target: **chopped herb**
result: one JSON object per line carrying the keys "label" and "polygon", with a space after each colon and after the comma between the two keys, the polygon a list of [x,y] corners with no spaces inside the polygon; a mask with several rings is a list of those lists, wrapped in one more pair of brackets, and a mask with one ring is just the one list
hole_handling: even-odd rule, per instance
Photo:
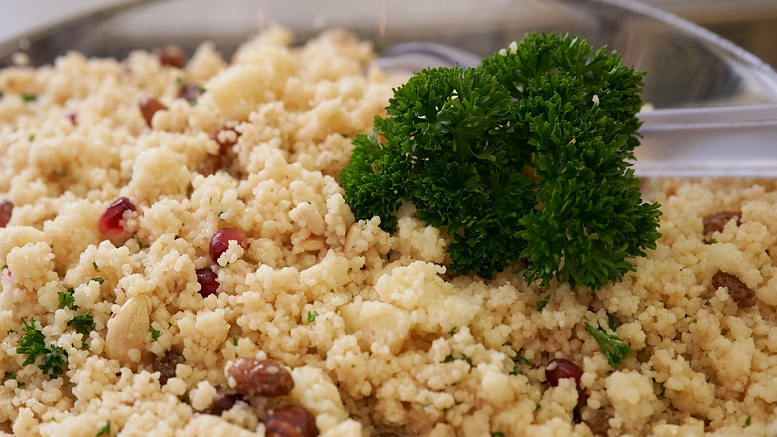
{"label": "chopped herb", "polygon": [[523,364],[527,366],[532,366],[531,362],[521,354],[520,353],[516,353],[516,354],[513,358],[513,362],[515,363],[519,363]]}
{"label": "chopped herb", "polygon": [[318,315],[319,314],[315,311],[311,311],[313,312],[308,311],[307,316],[307,322],[309,323],[313,323]]}
{"label": "chopped herb", "polygon": [[236,348],[238,345],[238,338],[234,337],[233,336],[232,341],[233,344]]}
{"label": "chopped herb", "polygon": [[541,311],[546,307],[549,302],[550,296],[550,294],[547,294],[536,302],[537,310]]}
{"label": "chopped herb", "polygon": [[16,372],[8,371],[7,370],[4,374],[4,380],[16,380],[17,382],[17,387],[21,388],[25,386],[26,384],[25,382],[17,380],[17,376]]}
{"label": "chopped herb", "polygon": [[695,317],[693,320],[692,318],[692,323],[697,323],[698,321],[697,317],[696,319]]}
{"label": "chopped herb", "polygon": [[111,433],[111,425],[110,421],[106,421],[105,425],[99,430],[95,436],[96,437],[106,436],[110,437]]}
{"label": "chopped herb", "polygon": [[87,311],[87,312],[77,316],[68,322],[68,326],[72,327],[76,332],[88,337],[91,332],[95,329],[94,319],[91,315],[91,310]]}
{"label": "chopped herb", "polygon": [[35,140],[36,136],[36,134],[35,133],[31,133],[28,138],[29,143],[30,142],[33,142]]}
{"label": "chopped herb", "polygon": [[29,103],[37,101],[37,96],[29,94],[24,94],[25,93],[21,94],[21,96],[22,100],[26,103]]}
{"label": "chopped herb", "polygon": [[715,244],[719,242],[715,239],[715,238],[711,238],[706,242],[709,244]]}
{"label": "chopped herb", "polygon": [[492,432],[491,435],[491,437],[504,437],[504,433],[500,432]]}
{"label": "chopped herb", "polygon": [[35,363],[38,357],[41,357],[41,362],[38,366],[45,374],[49,375],[50,379],[55,379],[64,372],[63,368],[67,365],[67,352],[63,349],[53,344],[46,346],[45,341],[45,337],[41,331],[36,327],[34,318],[31,318],[29,322],[22,318],[24,335],[19,339],[19,346],[16,350],[17,354],[28,355],[22,365],[25,366]]}
{"label": "chopped herb", "polygon": [[595,339],[602,351],[611,367],[614,368],[621,364],[623,360],[633,352],[629,345],[624,343],[617,335],[609,335],[600,328],[598,329],[586,322],[585,324],[587,332]]}
{"label": "chopped herb", "polygon": [[[639,140],[638,127],[644,73],[622,66],[620,54],[592,47],[582,38],[552,34],[527,34],[518,46],[491,56],[474,68],[428,68],[411,77],[407,83],[395,89],[385,117],[375,116],[373,134],[356,136],[350,162],[339,175],[345,199],[358,220],[380,216],[382,229],[396,232],[398,207],[407,202],[415,204],[417,217],[428,225],[446,229],[452,241],[448,248],[450,270],[463,275],[475,273],[487,279],[519,258],[530,262],[523,278],[547,288],[552,280],[599,289],[607,283],[620,281],[634,266],[629,260],[656,246],[659,204],[644,202],[630,163]],[[595,95],[602,104],[591,105]]]}
{"label": "chopped herb", "polygon": [[608,313],[607,312],[608,324],[609,328],[613,331],[617,330],[617,328],[622,324],[617,322],[614,318],[614,314]]}
{"label": "chopped herb", "polygon": [[200,85],[198,89],[200,94],[203,94],[207,92],[207,89],[205,87],[201,86]]}
{"label": "chopped herb", "polygon": [[74,290],[72,287],[63,292],[57,292],[59,300],[60,308],[64,308],[68,307],[73,310],[78,310],[78,306],[74,304]]}
{"label": "chopped herb", "polygon": [[93,265],[93,269],[97,272],[100,272],[100,269],[96,262],[93,262],[92,265]]}
{"label": "chopped herb", "polygon": [[535,410],[535,412],[540,410],[541,409],[541,405],[540,403],[536,403]]}
{"label": "chopped herb", "polygon": [[343,137],[341,138],[349,138],[349,135],[345,133],[343,133],[339,134]]}
{"label": "chopped herb", "polygon": [[156,341],[160,337],[161,333],[158,329],[157,331],[153,326],[150,326],[150,330],[152,339],[152,341]]}
{"label": "chopped herb", "polygon": [[66,170],[61,170],[59,173],[59,177],[64,179],[65,178],[69,175],[68,174]]}
{"label": "chopped herb", "polygon": [[454,327],[447,333],[452,336],[456,334],[457,332],[457,327]]}
{"label": "chopped herb", "polygon": [[752,422],[751,418],[749,415],[746,419],[745,424],[744,423],[743,428],[746,428],[750,426]]}
{"label": "chopped herb", "polygon": [[175,79],[176,84],[179,86],[183,85],[185,81],[185,78],[182,76],[176,76]]}
{"label": "chopped herb", "polygon": [[103,278],[101,277],[94,277],[90,280],[93,281],[94,281],[101,285],[105,282]]}
{"label": "chopped herb", "polygon": [[139,247],[139,249],[143,249],[144,247],[143,243],[142,242],[139,238],[136,238],[136,241]]}
{"label": "chopped herb", "polygon": [[452,362],[457,359],[463,360],[463,361],[467,362],[471,367],[472,365],[472,359],[468,356],[465,354],[461,354],[461,357],[457,358],[454,357],[453,354],[449,354],[444,358],[443,363],[448,363]]}

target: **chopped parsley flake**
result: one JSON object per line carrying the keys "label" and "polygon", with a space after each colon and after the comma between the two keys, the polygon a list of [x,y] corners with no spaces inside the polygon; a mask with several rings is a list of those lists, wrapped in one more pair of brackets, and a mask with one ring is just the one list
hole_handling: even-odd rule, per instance
{"label": "chopped parsley flake", "polygon": [[36,134],[35,133],[31,133],[28,138],[29,143],[30,142],[33,142],[35,140],[36,136]]}
{"label": "chopped parsley flake", "polygon": [[68,307],[73,310],[78,310],[78,306],[74,304],[74,290],[72,287],[63,292],[57,292],[59,300],[60,308],[64,308]]}
{"label": "chopped parsley flake", "polygon": [[76,332],[81,334],[87,337],[95,328],[94,320],[91,314],[91,310],[87,311],[87,312],[77,316],[68,322],[68,326],[72,327]]}
{"label": "chopped parsley flake", "polygon": [[37,101],[37,96],[30,94],[24,94],[25,93],[21,94],[21,96],[22,100],[26,103],[29,103]]}
{"label": "chopped parsley flake", "polygon": [[313,323],[318,315],[319,314],[315,311],[311,311],[313,312],[308,311],[307,316],[307,322],[309,323]]}
{"label": "chopped parsley flake", "polygon": [[161,333],[158,329],[157,331],[153,326],[150,326],[150,330],[152,339],[152,341],[156,341],[160,337]]}
{"label": "chopped parsley flake", "polygon": [[95,277],[90,280],[93,281],[94,281],[101,285],[105,282],[103,278],[99,277]]}
{"label": "chopped parsley flake", "polygon": [[45,343],[45,337],[40,329],[36,328],[34,318],[31,318],[29,322],[22,318],[24,335],[19,339],[19,346],[16,350],[17,354],[28,355],[22,365],[25,366],[35,363],[40,356],[41,362],[38,366],[44,374],[47,374],[51,379],[55,379],[64,373],[64,368],[67,364],[67,352],[53,343],[47,346]]}
{"label": "chopped parsley flake", "polygon": [[96,272],[100,272],[100,269],[96,262],[93,262],[92,264],[93,268]]}
{"label": "chopped parsley flake", "polygon": [[546,307],[549,302],[550,296],[550,294],[547,294],[547,295],[543,297],[536,302],[537,310],[541,311]]}
{"label": "chopped parsley flake", "polygon": [[25,382],[17,380],[17,376],[16,372],[8,371],[7,370],[4,374],[4,380],[16,380],[17,382],[17,387],[21,388],[25,386],[26,384]]}
{"label": "chopped parsley flake", "polygon": [[105,425],[99,430],[95,436],[96,437],[106,436],[110,436],[111,434],[111,425],[110,421],[106,421]]}
{"label": "chopped parsley flake", "polygon": [[749,415],[746,419],[745,424],[744,423],[743,428],[746,428],[750,426],[752,422],[752,420],[750,416]]}
{"label": "chopped parsley flake", "polygon": [[616,335],[612,335],[605,332],[600,328],[598,329],[586,322],[585,324],[587,332],[596,340],[611,367],[614,368],[621,364],[623,360],[633,352],[629,345],[625,343]]}

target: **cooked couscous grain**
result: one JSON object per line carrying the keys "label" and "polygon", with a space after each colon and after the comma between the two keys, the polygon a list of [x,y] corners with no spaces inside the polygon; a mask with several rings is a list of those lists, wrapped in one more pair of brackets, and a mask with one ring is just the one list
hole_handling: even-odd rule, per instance
{"label": "cooked couscous grain", "polygon": [[[371,67],[372,47],[341,31],[329,31],[301,47],[292,47],[292,35],[276,28],[243,45],[229,63],[206,43],[186,63],[172,52],[133,52],[124,61],[91,59],[70,52],[44,68],[10,68],[0,72],[0,285],[0,331],[6,332],[0,348],[0,434],[20,436],[211,436],[291,435],[472,437],[630,435],[679,436],[709,434],[736,436],[777,436],[777,182],[736,180],[654,180],[644,183],[644,195],[662,203],[661,240],[623,281],[596,291],[556,284],[548,291],[522,281],[519,264],[488,280],[446,272],[447,235],[416,220],[412,204],[403,206],[396,235],[382,232],[377,219],[355,222],[336,177],[349,159],[354,134],[367,133],[401,80]],[[617,338],[634,352],[613,368],[589,329]],[[262,381],[245,380],[256,373]]]}

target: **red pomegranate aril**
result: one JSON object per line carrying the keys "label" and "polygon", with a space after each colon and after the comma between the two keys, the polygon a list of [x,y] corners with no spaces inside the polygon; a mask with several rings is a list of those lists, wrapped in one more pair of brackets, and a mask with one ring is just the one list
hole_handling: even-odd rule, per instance
{"label": "red pomegranate aril", "polygon": [[229,241],[235,240],[239,246],[245,249],[247,245],[247,238],[245,232],[239,229],[231,228],[224,228],[215,232],[210,242],[209,253],[212,260],[217,263],[219,258],[229,247]]}
{"label": "red pomegranate aril", "polygon": [[201,287],[199,292],[203,297],[207,297],[211,295],[216,294],[219,286],[220,285],[217,279],[217,274],[209,268],[196,269],[197,280]]}
{"label": "red pomegranate aril", "polygon": [[12,202],[8,200],[4,200],[0,205],[0,228],[5,228],[9,222],[12,216],[12,213],[14,206]]}
{"label": "red pomegranate aril", "polygon": [[152,128],[152,121],[154,114],[160,110],[165,110],[168,108],[157,99],[153,97],[148,97],[146,98],[142,98],[139,102],[139,107],[140,111],[148,126]]}
{"label": "red pomegranate aril", "polygon": [[574,379],[577,387],[580,388],[580,382],[583,372],[581,368],[571,361],[563,358],[555,358],[549,362],[545,369],[546,379],[552,387],[556,387],[561,379],[570,378]]}
{"label": "red pomegranate aril", "polygon": [[78,126],[77,115],[75,112],[71,112],[67,114],[66,113],[66,118],[71,122],[73,126]]}
{"label": "red pomegranate aril", "polygon": [[118,236],[124,233],[124,229],[122,225],[122,221],[124,217],[124,212],[131,211],[133,212],[137,210],[134,204],[127,197],[120,197],[108,206],[106,210],[99,219],[98,224],[98,228],[101,233],[108,237],[113,237]]}

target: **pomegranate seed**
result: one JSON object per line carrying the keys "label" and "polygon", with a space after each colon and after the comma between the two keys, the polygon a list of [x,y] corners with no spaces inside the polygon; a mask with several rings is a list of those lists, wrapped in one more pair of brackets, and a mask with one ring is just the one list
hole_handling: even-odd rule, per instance
{"label": "pomegranate seed", "polygon": [[147,97],[149,98],[144,98],[139,101],[139,108],[148,126],[151,127],[152,123],[153,116],[157,111],[161,110],[165,110],[168,108],[157,99],[153,97]]}
{"label": "pomegranate seed", "polygon": [[118,236],[124,233],[124,229],[121,223],[124,217],[124,213],[127,211],[135,211],[137,210],[135,206],[130,200],[125,197],[121,197],[111,203],[99,219],[98,224],[99,231],[104,235],[108,237],[113,237]]}
{"label": "pomegranate seed", "polygon": [[236,130],[234,126],[225,125],[221,127],[211,135],[211,139],[212,139],[218,143],[220,147],[220,153],[225,154],[229,151],[231,147],[235,145],[237,141],[241,134]]}
{"label": "pomegranate seed", "polygon": [[580,388],[580,382],[583,372],[581,368],[571,361],[563,358],[558,358],[551,360],[545,369],[546,378],[552,387],[557,387],[560,379],[570,378],[574,379],[577,387]]}
{"label": "pomegranate seed", "polygon": [[8,200],[4,200],[0,205],[0,228],[5,228],[10,220],[12,215],[12,213],[14,206],[12,202]]}
{"label": "pomegranate seed", "polygon": [[204,90],[201,86],[195,83],[185,83],[179,91],[178,97],[187,100],[190,104],[194,104],[196,101],[202,94]]}
{"label": "pomegranate seed", "polygon": [[183,68],[186,60],[185,55],[179,47],[175,46],[168,46],[161,50],[157,50],[156,53],[159,59],[160,64],[164,66],[179,68]]}
{"label": "pomegranate seed", "polygon": [[203,297],[207,297],[213,294],[216,294],[219,286],[220,285],[217,279],[217,274],[209,268],[202,268],[196,270],[197,280],[201,287],[200,293]]}
{"label": "pomegranate seed", "polygon": [[233,228],[224,228],[215,232],[210,242],[209,251],[211,259],[216,263],[218,259],[228,248],[230,239],[236,241],[244,250],[247,245],[247,238],[245,232],[241,230]]}
{"label": "pomegranate seed", "polygon": [[70,113],[66,114],[66,118],[74,125],[72,126],[76,126],[78,125],[77,118],[77,114],[74,112],[68,112]]}

